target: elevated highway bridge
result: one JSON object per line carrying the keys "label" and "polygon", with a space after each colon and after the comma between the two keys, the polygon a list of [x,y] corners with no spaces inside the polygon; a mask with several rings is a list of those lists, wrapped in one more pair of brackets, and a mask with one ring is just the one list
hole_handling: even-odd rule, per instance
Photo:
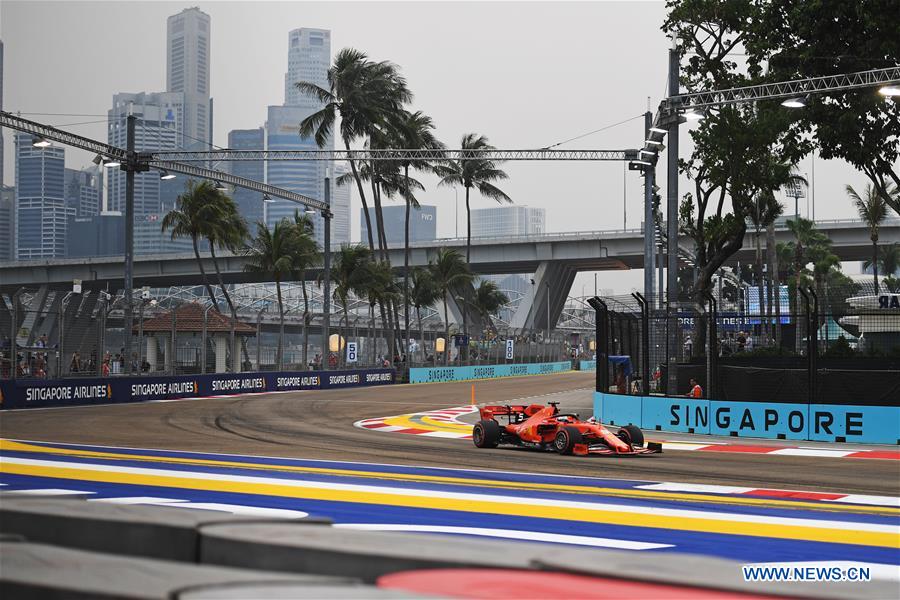
{"label": "elevated highway bridge", "polygon": [[[539,329],[547,328],[549,300],[549,320],[554,323],[559,317],[577,272],[636,269],[643,268],[643,228],[505,237],[472,238],[470,268],[479,275],[518,273],[534,273],[535,289],[543,291],[523,300],[511,325]],[[20,288],[70,290],[74,279],[82,280],[84,289],[119,290],[123,284],[123,257],[110,257],[79,259],[57,259],[0,264],[0,293],[13,293]],[[150,286],[154,288],[200,285],[200,274],[194,254],[138,255],[134,263],[134,287]],[[843,261],[860,261],[872,256],[868,229],[858,220],[817,221],[817,228],[832,240],[834,253]],[[233,284],[273,281],[272,275],[245,272],[245,256],[225,254],[218,257],[224,282]],[[449,238],[411,244],[410,261],[411,266],[426,266],[441,248],[455,248],[465,253],[466,238]],[[900,240],[900,219],[889,219],[880,228],[881,243]],[[742,249],[730,261],[752,263],[755,253],[754,233],[748,232]],[[403,265],[403,247],[394,245],[389,250],[392,265]],[[793,238],[784,226],[776,228],[776,241],[787,242]],[[689,260],[691,241],[683,237],[679,242],[685,260]],[[207,274],[214,273],[213,261],[207,256],[202,259]],[[319,274],[311,271],[310,278]]]}

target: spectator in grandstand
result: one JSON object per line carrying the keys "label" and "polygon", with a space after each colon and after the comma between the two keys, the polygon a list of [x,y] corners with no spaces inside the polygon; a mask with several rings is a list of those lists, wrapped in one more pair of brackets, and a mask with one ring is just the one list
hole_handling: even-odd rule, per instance
{"label": "spectator in grandstand", "polygon": [[621,365],[617,365],[615,378],[614,382],[617,394],[627,394],[627,384],[626,377],[624,373],[624,366],[620,364]]}
{"label": "spectator in grandstand", "polygon": [[108,358],[103,361],[101,368],[101,373],[103,377],[108,377],[110,373],[110,361]]}
{"label": "spectator in grandstand", "polygon": [[697,380],[693,378],[689,379],[690,391],[684,396],[691,398],[703,398],[703,391]]}
{"label": "spectator in grandstand", "polygon": [[47,346],[47,338],[45,334],[42,334],[39,338],[35,343],[35,347],[42,348],[46,348]]}
{"label": "spectator in grandstand", "polygon": [[741,330],[737,335],[736,341],[737,347],[736,351],[740,353],[745,351],[747,338],[747,334]]}
{"label": "spectator in grandstand", "polygon": [[70,373],[77,373],[81,372],[82,368],[80,355],[77,351],[73,353],[69,368]]}
{"label": "spectator in grandstand", "polygon": [[643,383],[641,377],[638,375],[636,375],[633,380],[631,386],[631,395],[642,395],[642,385]]}

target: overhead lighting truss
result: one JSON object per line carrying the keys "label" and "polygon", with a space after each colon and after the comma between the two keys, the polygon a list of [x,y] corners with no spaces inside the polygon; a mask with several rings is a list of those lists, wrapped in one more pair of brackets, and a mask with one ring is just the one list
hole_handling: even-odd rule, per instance
{"label": "overhead lighting truss", "polygon": [[153,161],[203,162],[236,161],[280,161],[303,160],[334,161],[360,160],[369,161],[386,161],[482,159],[500,161],[624,161],[634,159],[637,155],[637,150],[550,150],[546,149],[526,150],[431,150],[409,149],[319,150],[293,150],[275,151],[253,150],[226,150],[187,152],[155,152],[150,155]]}
{"label": "overhead lighting truss", "polygon": [[152,168],[160,171],[173,172],[256,191],[271,196],[313,207],[331,216],[328,205],[318,200],[257,181],[198,166],[166,160],[154,160],[151,153],[136,152],[131,155],[124,149],[61,130],[54,127],[25,119],[8,112],[0,111],[0,126],[27,133],[45,140],[49,140],[88,151],[100,156],[101,160],[94,163],[110,166],[119,162],[123,168],[143,172]]}
{"label": "overhead lighting truss", "polygon": [[900,66],[888,68],[825,76],[720,90],[698,92],[683,94],[664,99],[660,106],[661,112],[669,112],[683,110],[690,108],[700,108],[752,102],[773,99],[799,97],[813,93],[818,94],[870,87],[895,85],[900,84]]}

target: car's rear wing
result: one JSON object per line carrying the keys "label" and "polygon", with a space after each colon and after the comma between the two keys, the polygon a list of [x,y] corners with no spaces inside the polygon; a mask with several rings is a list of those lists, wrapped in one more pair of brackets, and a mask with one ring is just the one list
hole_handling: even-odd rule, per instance
{"label": "car's rear wing", "polygon": [[541,405],[534,404],[532,405],[488,405],[479,408],[480,415],[482,420],[491,420],[498,416],[505,416],[514,417],[519,416],[526,417],[534,414],[545,407]]}

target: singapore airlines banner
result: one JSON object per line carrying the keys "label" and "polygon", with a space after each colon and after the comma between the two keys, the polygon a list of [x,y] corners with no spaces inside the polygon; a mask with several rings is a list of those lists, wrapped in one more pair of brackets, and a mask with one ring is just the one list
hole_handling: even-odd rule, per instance
{"label": "singapore airlines banner", "polygon": [[396,374],[393,369],[367,369],[369,370],[280,372],[225,373],[187,376],[150,376],[64,379],[58,380],[38,380],[32,379],[0,381],[0,409],[10,409],[57,406],[131,402],[285,391],[294,391],[392,384]]}

